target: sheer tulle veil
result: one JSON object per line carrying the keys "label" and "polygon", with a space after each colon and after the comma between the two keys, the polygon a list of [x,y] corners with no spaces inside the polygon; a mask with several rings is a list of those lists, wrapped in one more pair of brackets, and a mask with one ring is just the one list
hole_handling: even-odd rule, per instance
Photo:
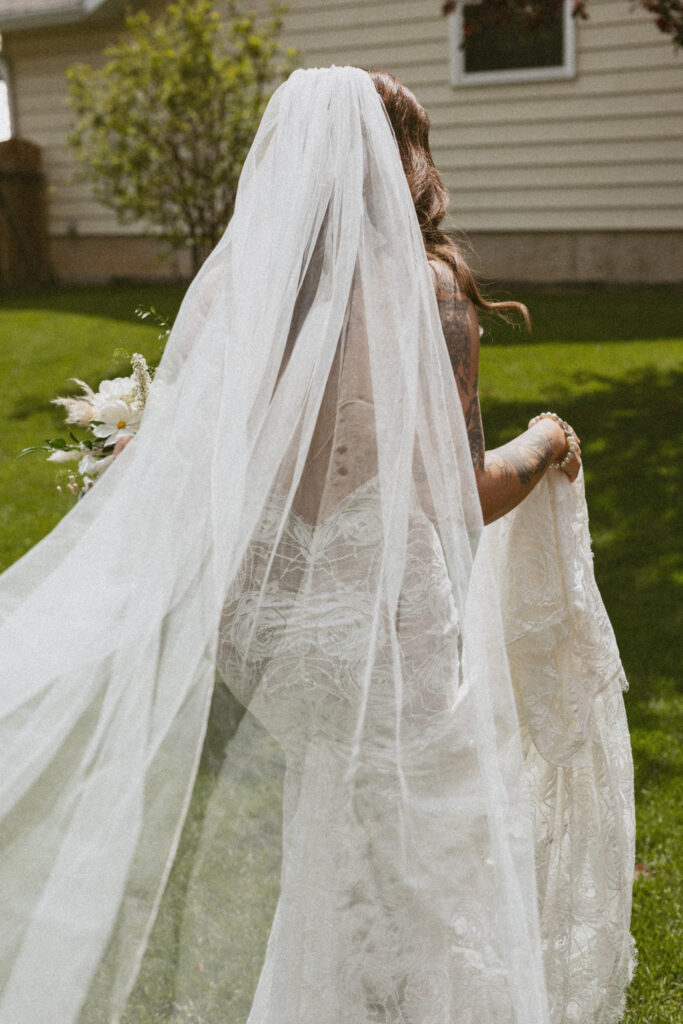
{"label": "sheer tulle veil", "polygon": [[96,486],[47,537],[0,578],[0,887],[3,903],[0,955],[0,1020],[5,1024],[47,1024],[118,1019],[133,984],[177,848],[200,757],[214,688],[226,686],[245,708],[240,757],[257,757],[248,728],[258,728],[283,752],[285,800],[280,896],[250,1021],[283,1023],[446,1022],[463,1002],[480,1010],[456,1019],[539,1024],[547,1020],[529,810],[516,712],[464,425],[414,208],[386,113],[367,73],[351,68],[297,71],[273,94],[244,167],[234,216],[223,238],[189,288],[165,350],[139,434]]}

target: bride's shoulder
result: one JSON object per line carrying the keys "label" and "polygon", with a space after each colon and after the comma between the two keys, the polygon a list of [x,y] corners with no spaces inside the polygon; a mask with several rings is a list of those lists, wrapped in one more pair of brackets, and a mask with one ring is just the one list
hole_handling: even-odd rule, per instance
{"label": "bride's shoulder", "polygon": [[452,265],[444,260],[430,255],[428,262],[432,274],[433,282],[437,297],[440,301],[457,300],[463,301],[467,299],[463,293]]}

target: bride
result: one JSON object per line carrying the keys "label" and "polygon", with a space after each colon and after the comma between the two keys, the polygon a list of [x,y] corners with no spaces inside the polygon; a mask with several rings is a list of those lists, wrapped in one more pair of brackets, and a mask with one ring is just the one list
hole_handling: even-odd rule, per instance
{"label": "bride", "polygon": [[[593,579],[577,438],[560,419],[545,413],[519,439],[485,456],[477,398],[478,332],[473,304],[485,305],[463,263],[437,230],[445,195],[434,170],[423,192],[419,166],[430,168],[426,117],[409,93],[388,77],[351,68],[298,71],[273,95],[244,166],[233,221],[186,295],[155,379],[140,432],[102,479],[49,536],[0,578],[0,885],[4,906],[0,951],[0,1023],[59,1024],[145,1020],[146,950],[178,967],[184,942],[196,980],[167,999],[160,1020],[263,1024],[606,1024],[619,1018],[632,963],[629,934],[632,805],[618,653]],[[253,819],[269,814],[278,758],[282,777],[282,847],[276,907],[257,984],[240,1016],[221,995],[221,968],[241,985],[232,963],[254,939],[249,914],[276,873],[259,867],[273,850],[255,845]],[[184,848],[213,866],[211,897],[191,904],[200,869],[168,883],[189,806]],[[205,780],[196,770],[224,708],[220,777],[198,817],[192,817]],[[163,891],[177,893],[176,926],[165,932]],[[245,871],[227,867],[238,854]]]}

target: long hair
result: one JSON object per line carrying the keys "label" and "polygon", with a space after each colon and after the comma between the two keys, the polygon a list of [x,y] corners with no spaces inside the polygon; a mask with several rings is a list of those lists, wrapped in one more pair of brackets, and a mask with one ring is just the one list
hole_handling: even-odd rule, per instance
{"label": "long hair", "polygon": [[526,306],[516,301],[491,302],[484,298],[466,259],[463,247],[439,228],[448,207],[448,192],[432,157],[429,141],[429,117],[414,95],[391,74],[381,70],[368,70],[374,85],[383,102],[395,134],[402,162],[417,214],[427,255],[449,264],[462,291],[479,309],[505,317],[505,312],[512,310],[520,312],[529,330],[530,320]]}

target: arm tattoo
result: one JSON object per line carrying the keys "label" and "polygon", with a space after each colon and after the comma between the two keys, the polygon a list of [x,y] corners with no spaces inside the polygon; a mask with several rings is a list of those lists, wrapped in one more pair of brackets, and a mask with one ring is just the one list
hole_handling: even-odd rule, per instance
{"label": "arm tattoo", "polygon": [[468,301],[457,299],[452,292],[447,297],[443,297],[443,290],[439,289],[437,296],[442,327],[455,377],[460,388],[464,391],[469,391],[471,384],[470,378],[471,372],[471,348],[470,325],[468,319]]}
{"label": "arm tattoo", "polygon": [[477,329],[476,319],[472,322],[472,305],[470,300],[459,298],[452,269],[440,266],[434,270],[436,294],[440,318],[450,360],[462,403],[472,460],[475,468],[483,469],[485,450],[484,435],[478,393],[478,335],[473,339],[472,331]]}
{"label": "arm tattoo", "polygon": [[483,428],[478,395],[476,391],[465,410],[465,417],[469,444],[473,463],[476,469],[484,469],[485,447]]}
{"label": "arm tattoo", "polygon": [[511,442],[501,451],[491,454],[490,464],[497,467],[506,484],[517,482],[525,487],[531,487],[546,470],[555,456],[551,440],[548,436],[528,433]]}

